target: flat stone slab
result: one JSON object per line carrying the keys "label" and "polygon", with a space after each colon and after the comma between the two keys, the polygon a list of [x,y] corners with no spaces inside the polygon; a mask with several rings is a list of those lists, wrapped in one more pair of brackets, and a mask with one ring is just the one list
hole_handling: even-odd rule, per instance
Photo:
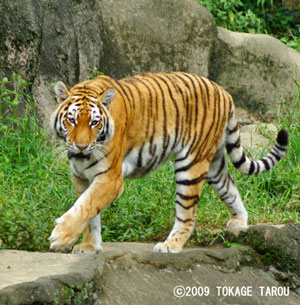
{"label": "flat stone slab", "polygon": [[280,305],[284,304],[293,305],[300,304],[300,296],[276,280],[271,273],[261,268],[254,251],[247,247],[219,248],[185,248],[181,253],[175,254],[152,253],[153,244],[131,243],[104,243],[104,251],[97,255],[29,252],[24,251],[6,250],[0,250],[0,304],[6,305],[33,304],[88,304],[99,305],[122,304],[127,305],[187,304],[197,304],[216,305],[221,304],[258,305],[265,304]]}
{"label": "flat stone slab", "polygon": [[33,282],[43,277],[47,278],[56,277],[67,274],[76,272],[85,273],[91,272],[93,269],[89,263],[91,259],[93,260],[96,258],[88,257],[84,257],[70,254],[52,253],[47,253],[31,252],[11,250],[2,250],[0,253],[0,289],[11,286],[17,285],[26,282]]}

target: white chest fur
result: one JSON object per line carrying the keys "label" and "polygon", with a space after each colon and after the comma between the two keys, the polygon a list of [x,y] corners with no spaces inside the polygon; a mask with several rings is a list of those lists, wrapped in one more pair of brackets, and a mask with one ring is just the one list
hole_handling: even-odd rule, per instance
{"label": "white chest fur", "polygon": [[88,159],[79,159],[74,158],[70,160],[70,164],[71,172],[77,177],[86,180],[92,181],[96,175],[103,171],[107,170],[107,164],[105,159],[97,160],[93,155]]}

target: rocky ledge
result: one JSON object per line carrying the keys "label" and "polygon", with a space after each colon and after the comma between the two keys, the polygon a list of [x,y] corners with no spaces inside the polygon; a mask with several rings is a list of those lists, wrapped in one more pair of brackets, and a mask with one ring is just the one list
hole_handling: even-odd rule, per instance
{"label": "rocky ledge", "polygon": [[95,305],[122,304],[134,305],[139,304],[199,304],[203,302],[208,305],[227,304],[253,305],[258,304],[278,304],[295,305],[300,303],[300,224],[289,224],[282,226],[254,226],[243,232],[222,232],[222,241],[209,248],[185,248],[182,253],[174,254],[152,253],[153,244],[129,243],[104,243],[104,252],[98,255],[79,255],[56,253],[36,253],[12,250],[0,250],[0,305],[35,304],[91,304]]}

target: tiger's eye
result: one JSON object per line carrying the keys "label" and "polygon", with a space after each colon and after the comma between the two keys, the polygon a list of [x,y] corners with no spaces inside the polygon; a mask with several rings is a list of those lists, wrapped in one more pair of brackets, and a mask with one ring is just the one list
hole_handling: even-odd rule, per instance
{"label": "tiger's eye", "polygon": [[75,124],[75,120],[72,118],[68,118],[69,123],[74,124]]}

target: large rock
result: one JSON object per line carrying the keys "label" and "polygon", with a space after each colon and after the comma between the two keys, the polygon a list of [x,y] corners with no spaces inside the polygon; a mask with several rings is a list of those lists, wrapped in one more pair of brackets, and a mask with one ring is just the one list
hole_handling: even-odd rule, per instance
{"label": "large rock", "polygon": [[[254,246],[257,252],[248,247],[235,244],[233,248],[224,248],[220,246],[213,248],[185,248],[182,253],[176,254],[154,253],[152,244],[129,243],[104,243],[104,252],[98,255],[45,253],[33,253],[22,251],[0,250],[0,304],[6,305],[37,304],[77,304],[110,305],[115,304],[134,305],[145,304],[149,305],[164,304],[197,304],[218,305],[224,304],[257,305],[263,304],[268,305],[295,305],[300,303],[299,281],[292,277],[300,263],[299,252],[300,241],[298,237],[299,223],[279,229],[274,229],[264,226],[255,228],[241,234],[239,238],[240,243],[249,243]],[[272,260],[264,260],[266,252],[275,253],[286,253],[274,255]],[[271,265],[268,272],[267,267],[261,263],[276,264],[281,262],[279,271]],[[279,244],[284,242],[287,249],[280,250]],[[284,272],[289,272],[290,282],[284,276]],[[228,239],[234,241],[237,237],[228,235]],[[256,239],[255,232],[260,232]],[[273,241],[276,235],[277,243]]]}
{"label": "large rock", "polygon": [[297,89],[296,81],[300,82],[300,53],[286,46],[278,40],[268,35],[258,35],[232,32],[219,27],[217,29],[218,34],[215,43],[215,47],[212,53],[212,58],[210,66],[210,77],[230,92],[235,100],[235,104],[247,109],[258,114],[262,117],[272,117],[277,110],[279,105],[284,103],[288,106],[291,101],[295,100]]}
{"label": "large rock", "polygon": [[233,96],[237,104],[263,116],[271,112],[282,102],[289,103],[297,91],[294,79],[299,81],[300,54],[284,45],[277,40],[265,35],[254,35],[230,32],[215,26],[212,15],[195,0],[167,0],[163,1],[153,0],[101,0],[79,1],[67,0],[39,1],[29,0],[17,1],[1,0],[0,5],[1,24],[0,31],[0,77],[9,76],[14,72],[23,74],[26,80],[32,82],[31,91],[43,114],[47,119],[54,106],[51,83],[61,79],[69,86],[87,78],[91,73],[89,69],[95,68],[117,78],[148,71],[161,71],[180,70],[198,74],[211,78],[225,87]]}
{"label": "large rock", "polygon": [[91,73],[88,69],[99,65],[102,49],[101,26],[101,12],[98,1],[38,1],[29,0],[19,1],[2,0],[0,4],[1,23],[0,32],[0,77],[6,76],[10,77],[12,73],[21,73],[27,81],[32,82],[32,92],[34,99],[38,101],[41,111],[47,119],[55,104],[53,91],[51,89],[51,83],[61,79],[65,81],[67,85],[72,85],[80,80],[86,79]]}
{"label": "large rock", "polygon": [[92,72],[88,69],[98,66],[102,52],[101,21],[101,11],[97,0],[88,1],[76,1],[68,0],[66,1],[55,1],[40,3],[36,1],[32,1],[42,12],[43,17],[40,29],[41,33],[41,38],[39,42],[39,50],[37,72],[33,81],[33,98],[39,102],[40,108],[47,118],[53,109],[53,105],[54,95],[51,89],[51,82],[62,80],[69,86],[87,78]]}
{"label": "large rock", "polygon": [[[277,129],[275,125],[271,124],[251,124],[240,127],[241,136],[240,134],[241,139],[241,143],[244,148],[248,151],[252,152],[257,153],[262,150],[266,150],[270,149],[275,142],[277,134]],[[264,136],[267,132],[268,137]],[[262,131],[264,132],[262,135]]]}
{"label": "large rock", "polygon": [[103,39],[104,56],[100,68],[107,74],[118,78],[148,71],[154,72],[165,71],[185,71],[202,75],[207,77],[209,72],[209,60],[214,41],[216,37],[216,31],[213,16],[195,0],[169,0],[165,1],[149,0],[125,0],[109,0],[100,0],[103,20]]}
{"label": "large rock", "polygon": [[299,285],[300,285],[300,224],[292,223],[287,225],[277,226],[262,225],[252,226],[245,232],[242,232],[238,235],[237,240],[245,244],[251,245],[256,251],[262,255],[264,263],[275,266],[277,269],[294,273],[298,278]]}

